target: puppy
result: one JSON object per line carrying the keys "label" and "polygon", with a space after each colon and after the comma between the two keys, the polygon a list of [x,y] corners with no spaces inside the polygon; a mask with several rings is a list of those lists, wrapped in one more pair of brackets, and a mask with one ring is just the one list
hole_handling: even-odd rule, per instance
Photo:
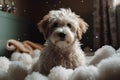
{"label": "puppy", "polygon": [[48,75],[51,69],[56,66],[60,66],[60,65],[66,68],[71,68],[73,69],[79,66],[84,65],[85,65],[85,58],[84,53],[80,47],[80,45],[79,41],[82,37],[82,34],[85,33],[88,27],[87,23],[77,15],[69,9],[60,8],[62,9],[58,10],[53,10],[48,13],[38,24],[38,28],[43,34],[46,40],[46,44],[44,49],[42,51],[38,61],[34,66],[33,69],[34,71],[38,71],[43,74],[46,75]]}

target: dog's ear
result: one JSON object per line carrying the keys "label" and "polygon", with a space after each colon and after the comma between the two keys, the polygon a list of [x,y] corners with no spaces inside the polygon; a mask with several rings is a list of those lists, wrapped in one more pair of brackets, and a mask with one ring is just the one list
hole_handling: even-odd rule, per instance
{"label": "dog's ear", "polygon": [[78,19],[79,25],[79,26],[77,30],[77,36],[79,40],[82,38],[82,34],[86,32],[88,28],[88,24],[82,19],[80,18]]}
{"label": "dog's ear", "polygon": [[47,15],[45,16],[44,16],[42,20],[37,24],[38,26],[39,31],[43,33],[44,38],[47,39],[48,35],[47,37],[47,32],[48,34],[47,28],[49,20],[49,16]]}

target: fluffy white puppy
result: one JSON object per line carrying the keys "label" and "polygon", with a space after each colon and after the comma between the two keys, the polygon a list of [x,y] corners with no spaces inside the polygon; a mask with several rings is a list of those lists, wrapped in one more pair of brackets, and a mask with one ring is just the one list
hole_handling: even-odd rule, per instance
{"label": "fluffy white puppy", "polygon": [[87,23],[77,15],[69,9],[63,9],[63,8],[59,10],[53,10],[48,13],[38,24],[39,27],[38,28],[43,34],[46,40],[46,44],[44,48],[41,53],[41,55],[38,62],[36,64],[33,69],[34,71],[38,71],[43,74],[48,75],[51,69],[55,66],[60,66],[60,65],[66,68],[70,68],[75,69],[77,67],[85,64],[85,60],[84,53],[80,47],[80,45],[79,41],[82,37],[82,34],[85,33],[88,27]]}

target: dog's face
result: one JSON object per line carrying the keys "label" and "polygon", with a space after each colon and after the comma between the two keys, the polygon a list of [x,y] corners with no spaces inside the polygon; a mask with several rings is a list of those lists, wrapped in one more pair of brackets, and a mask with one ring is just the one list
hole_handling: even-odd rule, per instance
{"label": "dog's face", "polygon": [[44,16],[43,20],[41,20],[38,24],[38,29],[42,32],[43,32],[45,39],[48,39],[55,45],[62,48],[65,47],[67,47],[74,43],[75,40],[78,39],[80,40],[82,38],[82,34],[85,32],[86,32],[88,24],[87,26],[87,23],[82,20],[79,16],[72,12],[71,11],[70,9],[63,9],[63,8],[59,10],[53,10],[49,12],[46,16]]}

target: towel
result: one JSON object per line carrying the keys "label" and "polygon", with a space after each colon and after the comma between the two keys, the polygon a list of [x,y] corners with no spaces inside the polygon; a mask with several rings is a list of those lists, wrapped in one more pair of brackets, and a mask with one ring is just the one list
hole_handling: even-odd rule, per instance
{"label": "towel", "polygon": [[6,45],[6,49],[9,51],[14,51],[24,53],[32,54],[35,49],[37,49],[42,50],[44,46],[41,44],[35,43],[27,40],[22,42],[12,39],[11,39],[7,41]]}

